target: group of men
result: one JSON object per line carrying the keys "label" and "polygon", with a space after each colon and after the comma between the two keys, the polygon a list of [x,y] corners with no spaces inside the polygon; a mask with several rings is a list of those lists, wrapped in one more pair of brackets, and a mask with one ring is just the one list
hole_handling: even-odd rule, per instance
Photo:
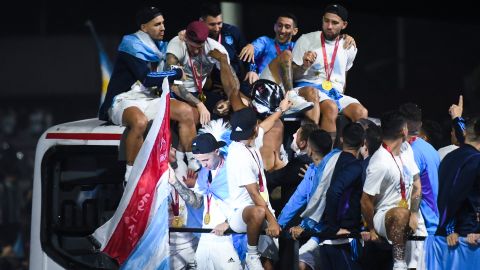
{"label": "group of men", "polygon": [[[369,113],[356,98],[345,95],[347,71],[352,67],[357,51],[354,39],[341,33],[348,25],[348,11],[339,4],[328,5],[323,11],[321,31],[304,34],[294,43],[291,39],[299,32],[297,18],[291,13],[280,14],[274,24],[275,38],[263,36],[248,44],[237,27],[224,23],[218,6],[210,4],[203,8],[198,21],[193,21],[168,43],[164,41],[165,17],[156,7],[141,8],[136,15],[138,32],[123,37],[104,103],[100,110],[99,118],[127,128],[126,145],[127,167],[125,177],[127,182],[149,122],[155,115],[163,80],[168,78],[170,85],[170,117],[179,142],[172,147],[170,183],[171,189],[170,227],[199,227],[212,229],[212,234],[171,233],[171,269],[182,269],[273,269],[278,259],[278,238],[283,230],[296,240],[299,236],[313,235],[300,249],[300,269],[361,269],[359,250],[362,244],[356,236],[366,227],[363,239],[375,242],[383,239],[392,245],[393,269],[416,268],[422,259],[423,243],[407,241],[408,235],[433,235],[446,221],[439,222],[442,208],[437,203],[439,192],[438,168],[440,161],[436,150],[419,136],[421,125],[421,112],[415,104],[406,104],[381,116],[381,128],[367,119]],[[293,158],[289,161],[281,154],[284,135],[282,117],[295,114],[303,120],[292,141]],[[284,202],[277,220],[267,185],[284,181],[292,184],[281,191]],[[272,84],[271,94],[279,96],[276,103],[271,96],[269,111],[263,117],[259,116],[257,97]],[[198,133],[198,128],[229,121],[229,128],[221,134]],[[350,122],[337,131],[337,116],[343,114]],[[240,234],[223,235],[229,228],[237,233],[246,233],[246,238]],[[292,171],[301,173],[294,179],[286,179]],[[467,137],[471,141],[476,141],[476,124],[473,135]],[[337,135],[341,141],[334,145]]]}

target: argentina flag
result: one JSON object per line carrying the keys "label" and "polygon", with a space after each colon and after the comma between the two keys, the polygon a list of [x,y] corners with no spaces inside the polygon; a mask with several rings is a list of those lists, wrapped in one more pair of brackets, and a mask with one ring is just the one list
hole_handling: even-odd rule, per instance
{"label": "argentina flag", "polygon": [[169,175],[168,162],[170,143],[170,121],[169,117],[170,105],[168,80],[164,79],[162,87],[163,91],[161,97],[160,107],[149,132],[136,158],[123,195],[116,211],[112,218],[94,232],[92,236],[101,244],[101,251],[113,258],[120,264],[122,269],[169,269],[168,220],[168,198],[169,194],[168,179]]}

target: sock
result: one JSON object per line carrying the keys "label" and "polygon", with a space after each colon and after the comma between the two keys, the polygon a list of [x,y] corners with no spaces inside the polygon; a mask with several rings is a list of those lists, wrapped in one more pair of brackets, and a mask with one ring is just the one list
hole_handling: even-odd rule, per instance
{"label": "sock", "polygon": [[176,156],[177,162],[181,162],[180,161],[184,162],[184,159],[185,153],[178,150],[176,152]]}
{"label": "sock", "polygon": [[133,167],[132,165],[128,165],[127,163],[126,168],[125,177],[124,182],[126,183],[128,180],[131,173],[131,171]]}
{"label": "sock", "polygon": [[406,262],[407,261],[403,260],[394,259],[394,265],[392,266],[397,267],[404,267],[406,268],[407,266]]}
{"label": "sock", "polygon": [[258,254],[258,250],[257,245],[253,246],[247,244],[247,254]]}

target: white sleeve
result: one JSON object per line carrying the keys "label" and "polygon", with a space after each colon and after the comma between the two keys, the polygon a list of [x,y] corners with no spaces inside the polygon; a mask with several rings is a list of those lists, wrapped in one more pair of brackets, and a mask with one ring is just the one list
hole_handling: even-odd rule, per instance
{"label": "white sleeve", "polygon": [[353,65],[354,60],[356,56],[358,49],[355,47],[353,47],[347,50],[347,63],[346,70],[348,71]]}
{"label": "white sleeve", "polygon": [[175,37],[168,43],[167,50],[166,52],[172,54],[176,56],[179,61],[179,64],[183,64],[185,57],[186,57],[185,53],[186,51],[184,47],[185,46],[184,42],[179,39],[178,37],[179,36]]}
{"label": "white sleeve", "polygon": [[303,65],[303,57],[306,51],[307,52],[309,49],[309,44],[310,44],[305,35],[302,35],[297,41],[293,49],[292,54],[293,62],[298,65],[300,66]]}
{"label": "white sleeve", "polygon": [[408,168],[412,174],[412,176],[414,176],[420,173],[420,171],[415,161],[413,149],[409,146],[407,152],[407,164]]}
{"label": "white sleeve", "polygon": [[237,152],[235,157],[229,157],[230,159],[233,158],[239,162],[235,162],[227,163],[227,173],[228,181],[232,181],[236,186],[241,187],[254,183],[257,183],[258,174],[257,169],[258,165],[253,163],[255,162],[252,157],[248,152],[246,148],[245,151]]}
{"label": "white sleeve", "polygon": [[[230,65],[230,58],[227,51],[224,46],[220,43],[212,39],[208,38],[208,42],[207,45],[208,47],[206,51],[208,52],[214,49],[218,49],[222,53],[227,55],[227,60]],[[214,63],[218,70],[219,69],[220,71],[220,63],[216,60],[211,57],[208,57],[208,60],[213,63]]]}
{"label": "white sleeve", "polygon": [[380,193],[380,188],[385,176],[387,172],[387,168],[380,162],[376,162],[372,160],[371,160],[367,168],[366,173],[366,177],[365,182],[363,187],[363,191],[368,194],[372,196],[374,196]]}

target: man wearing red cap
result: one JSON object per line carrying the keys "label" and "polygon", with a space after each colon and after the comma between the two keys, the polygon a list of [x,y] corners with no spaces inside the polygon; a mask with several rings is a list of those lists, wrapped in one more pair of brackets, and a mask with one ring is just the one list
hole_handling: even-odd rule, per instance
{"label": "man wearing red cap", "polygon": [[[210,113],[204,103],[206,99],[203,89],[206,79],[215,65],[220,69],[220,65],[218,61],[207,55],[210,51],[217,49],[222,53],[227,54],[225,48],[218,42],[208,37],[209,31],[208,27],[202,22],[195,21],[190,23],[187,27],[184,41],[177,36],[170,41],[167,48],[167,69],[174,65],[179,65],[183,67],[186,77],[185,81],[182,84],[172,87],[175,97],[178,102],[174,106],[188,107],[192,113],[195,123],[205,124],[210,121]],[[186,153],[188,161],[194,160],[193,154],[187,149],[183,149]],[[188,137],[190,142],[194,138],[196,134],[180,134],[180,137],[184,136]]]}

